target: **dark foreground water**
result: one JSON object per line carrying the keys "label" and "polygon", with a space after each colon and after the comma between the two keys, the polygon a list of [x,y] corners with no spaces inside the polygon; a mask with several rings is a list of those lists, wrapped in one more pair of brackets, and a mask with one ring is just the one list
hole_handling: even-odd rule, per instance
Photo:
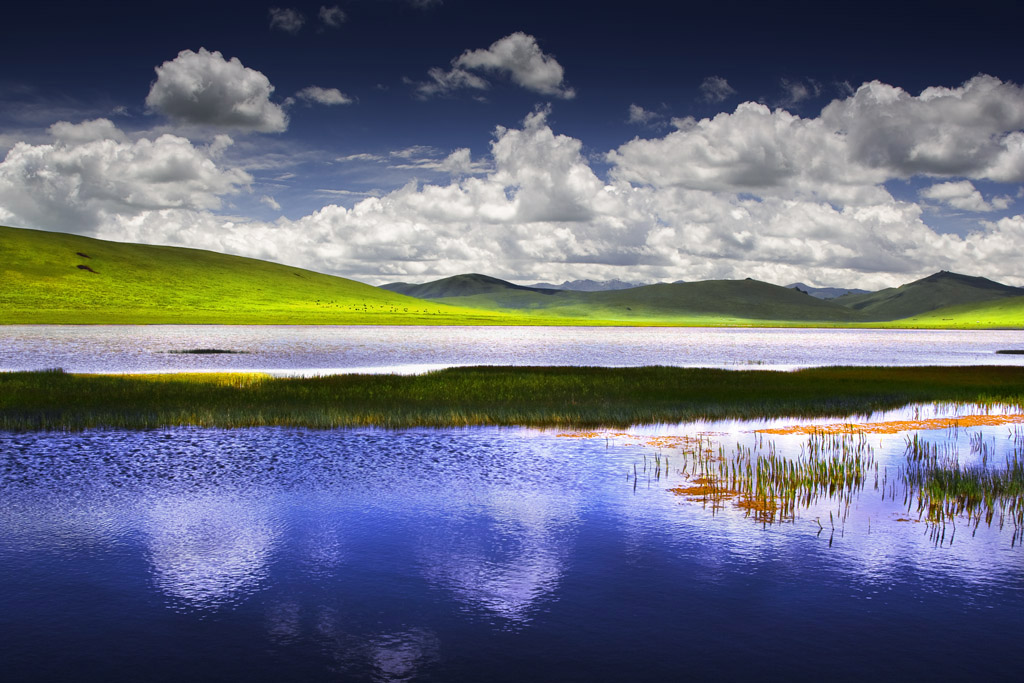
{"label": "dark foreground water", "polygon": [[[669,493],[679,474],[654,479],[644,470],[656,452],[623,438],[565,438],[525,430],[377,431],[304,431],[270,429],[26,434],[0,433],[0,645],[3,680],[204,681],[430,680],[434,681],[753,680],[1018,680],[1024,660],[1024,552],[1010,546],[1010,535],[982,526],[973,539],[966,530],[951,544],[935,545],[921,524],[898,521],[865,491],[842,530],[822,535],[812,512],[789,524],[764,527],[732,510],[712,512]],[[990,431],[994,449],[1008,433],[1004,427]]]}

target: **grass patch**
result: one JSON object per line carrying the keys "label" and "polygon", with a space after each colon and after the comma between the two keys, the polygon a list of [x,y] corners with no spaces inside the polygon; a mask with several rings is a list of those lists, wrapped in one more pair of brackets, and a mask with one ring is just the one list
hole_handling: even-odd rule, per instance
{"label": "grass patch", "polygon": [[237,354],[245,354],[249,352],[235,350],[211,348],[193,348],[195,349],[172,350],[167,352],[173,354],[204,355]]}
{"label": "grass patch", "polygon": [[141,429],[185,425],[216,427],[286,426],[320,428],[377,426],[387,428],[474,426],[479,425],[585,428],[737,418],[847,416],[919,402],[944,401],[1024,405],[1024,367],[817,368],[791,372],[756,370],[736,371],[663,367],[623,368],[560,367],[473,367],[449,369],[420,375],[338,375],[314,378],[274,378],[261,374],[224,373],[129,375],[77,375],[55,371],[0,373],[0,430],[30,430],[104,428]]}

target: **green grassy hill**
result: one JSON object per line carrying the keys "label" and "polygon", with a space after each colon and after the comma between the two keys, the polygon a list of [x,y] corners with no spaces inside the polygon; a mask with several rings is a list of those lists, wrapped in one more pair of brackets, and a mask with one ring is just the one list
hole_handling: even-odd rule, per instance
{"label": "green grassy hill", "polygon": [[1024,288],[1007,286],[982,277],[975,277],[942,271],[925,278],[894,288],[890,288],[867,294],[848,295],[837,298],[834,302],[863,313],[868,320],[885,321],[915,317],[928,312],[947,307],[981,303],[1009,297],[1018,297],[1024,295]]}
{"label": "green grassy hill", "polygon": [[965,329],[1012,328],[1024,327],[1024,296],[999,298],[995,300],[944,307],[896,321],[901,327],[935,327]]}
{"label": "green grassy hill", "polygon": [[467,296],[482,294],[496,294],[511,291],[515,292],[522,291],[544,294],[552,294],[555,290],[517,285],[500,279],[480,274],[473,273],[453,276],[422,284],[396,283],[381,285],[380,288],[420,299],[434,299]]}
{"label": "green grassy hill", "polygon": [[876,327],[1024,327],[1024,289],[951,273],[940,273],[898,288],[822,301],[799,291],[748,279],[669,283],[606,291],[554,290],[521,286],[479,274],[460,275],[421,285],[392,285],[422,298],[285,265],[202,250],[111,242],[68,234],[0,227],[0,324],[39,323],[116,324],[190,323],[259,324],[605,325],[866,326]]}
{"label": "green grassy hill", "polygon": [[[727,280],[647,285],[628,289],[590,292],[580,291],[537,290],[505,283],[502,287],[494,282],[462,281],[461,295],[429,296],[433,292],[445,292],[451,289],[431,287],[439,283],[422,284],[416,295],[452,305],[514,313],[524,313],[543,318],[562,317],[629,322],[649,321],[667,323],[684,321],[688,324],[749,324],[773,321],[846,323],[860,321],[863,316],[856,311],[787,288],[752,280]],[[479,285],[475,290],[469,285],[475,282]]]}
{"label": "green grassy hill", "polygon": [[504,315],[484,311],[469,311],[412,298],[347,279],[273,263],[195,249],[117,243],[68,234],[0,227],[0,324],[25,323],[227,323],[334,324],[388,323],[405,324],[465,324],[506,322]]}

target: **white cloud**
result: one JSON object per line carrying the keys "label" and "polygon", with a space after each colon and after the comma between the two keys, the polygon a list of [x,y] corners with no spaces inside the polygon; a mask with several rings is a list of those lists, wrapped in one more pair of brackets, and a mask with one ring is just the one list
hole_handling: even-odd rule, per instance
{"label": "white cloud", "polygon": [[982,195],[969,180],[939,183],[923,189],[920,194],[923,198],[943,202],[954,208],[975,212],[988,212],[1007,209],[1013,202],[1008,196],[995,197],[990,201],[986,201]]}
{"label": "white cloud", "polygon": [[1024,91],[1019,87],[988,76],[978,76],[958,88],[930,88],[915,97],[898,88],[875,82],[865,84],[849,97],[831,102],[817,118],[805,118],[750,102],[740,104],[733,113],[723,113],[707,120],[674,119],[677,130],[660,139],[636,139],[609,153],[616,178],[657,187],[674,186],[723,192],[751,192],[761,196],[804,197],[846,204],[884,200],[881,182],[920,174],[1011,182],[1024,181]]}
{"label": "white cloud", "polygon": [[52,137],[63,143],[72,145],[100,140],[112,140],[123,143],[128,137],[108,119],[101,119],[86,120],[76,125],[66,121],[59,121],[50,126],[48,130]]}
{"label": "white cloud", "polygon": [[555,58],[543,52],[534,37],[521,32],[515,32],[495,42],[487,49],[468,50],[453,60],[451,69],[431,68],[428,73],[431,80],[418,86],[417,91],[423,97],[446,93],[459,88],[487,89],[488,82],[472,71],[492,72],[507,76],[519,86],[538,93],[568,99],[575,97],[575,91],[564,84],[564,69]]}
{"label": "white cloud", "polygon": [[381,155],[369,153],[357,153],[336,158],[335,160],[342,163],[349,162],[378,162],[385,161],[387,157]]}
{"label": "white cloud", "polygon": [[183,49],[175,59],[156,67],[157,79],[152,85],[146,100],[148,107],[184,124],[205,125],[232,129],[265,132],[281,132],[287,128],[288,120],[282,108],[268,99],[275,89],[262,72],[244,66],[237,58],[225,59],[220,52],[201,49],[197,52]]}
{"label": "white cloud", "polygon": [[[176,136],[135,140],[103,120],[53,126],[51,143],[17,145],[0,167],[0,219],[7,223],[91,233],[115,239],[201,247],[279,261],[374,282],[433,278],[473,271],[524,281],[576,279],[686,280],[751,277],[781,283],[796,281],[873,288],[897,284],[943,269],[979,274],[1020,285],[1019,254],[1024,252],[1024,216],[982,222],[966,236],[939,233],[926,223],[928,202],[974,202],[975,180],[997,181],[1012,170],[1022,104],[1015,103],[1018,87],[991,79],[984,94],[975,79],[958,89],[927,91],[916,97],[887,86],[868,84],[809,119],[749,102],[709,119],[676,119],[675,130],[657,138],[630,141],[608,154],[609,174],[599,178],[583,153],[583,141],[552,131],[546,108],[530,113],[518,127],[497,127],[488,155],[415,146],[389,153],[355,154],[339,160],[448,173],[433,183],[414,182],[369,197],[345,186],[324,191],[354,204],[325,206],[302,217],[268,223],[218,215],[223,199],[254,184],[245,173],[224,165],[226,136],[202,148]],[[910,174],[908,152],[921,140],[912,126],[927,126],[934,141],[965,135],[977,144],[943,146],[943,164]],[[936,176],[917,202],[894,199],[883,183],[910,175]],[[856,112],[890,125],[891,131],[869,135]],[[966,168],[975,175],[942,175],[940,168]],[[988,196],[980,201],[996,208],[1009,198]],[[881,147],[887,154],[865,154]]]}
{"label": "white cloud", "polygon": [[438,95],[443,95],[462,88],[468,88],[480,90],[488,89],[490,85],[488,81],[470,72],[460,68],[453,68],[447,71],[438,67],[434,67],[428,70],[429,81],[417,84],[416,92],[421,97],[426,98]]}
{"label": "white cloud", "polygon": [[764,105],[748,102],[739,105],[733,113],[721,113],[710,119],[675,119],[677,130],[659,139],[636,139],[609,153],[608,160],[614,164],[613,175],[621,180],[658,187],[678,187],[723,192],[748,192],[764,196],[801,197],[842,202],[875,201],[887,194],[876,186],[886,178],[883,173],[851,163],[842,137],[828,131],[819,119],[804,119],[782,110],[771,111]]}
{"label": "white cloud", "polygon": [[268,10],[270,17],[270,28],[277,29],[293,35],[297,34],[305,23],[305,18],[303,14],[294,9],[288,8],[284,9],[275,7]]}
{"label": "white cloud", "polygon": [[337,88],[324,88],[317,86],[309,86],[295,93],[297,97],[310,102],[314,102],[325,105],[334,105],[351,104],[353,99],[342,93]]}
{"label": "white cloud", "polygon": [[661,120],[662,116],[655,112],[644,109],[643,107],[635,104],[630,104],[628,111],[628,117],[627,122],[636,125],[650,125]]}
{"label": "white cloud", "polygon": [[281,211],[281,206],[272,196],[266,195],[262,195],[260,198],[260,202],[264,204],[270,208],[275,211]]}
{"label": "white cloud", "polygon": [[336,28],[346,21],[347,17],[343,10],[339,6],[335,5],[330,7],[322,6],[319,9],[318,16],[322,24],[329,27]]}
{"label": "white cloud", "polygon": [[865,167],[884,169],[888,175],[905,178],[918,174],[1019,183],[1024,179],[1024,88],[990,76],[978,75],[957,88],[929,87],[916,97],[897,87],[874,81],[861,85],[851,97],[834,101],[823,109],[820,119],[828,129],[843,136],[853,161]]}
{"label": "white cloud", "polygon": [[253,179],[242,170],[221,168],[214,160],[231,141],[225,136],[219,136],[207,147],[197,147],[184,138],[165,134],[154,139],[142,138],[132,142],[108,120],[95,120],[77,124],[59,122],[51,127],[54,143],[35,145],[20,143],[14,146],[0,165],[0,202],[7,220],[19,225],[92,233],[109,221],[162,209],[215,210],[221,208],[221,198],[248,188]]}
{"label": "white cloud", "polygon": [[736,94],[736,90],[729,85],[726,79],[718,76],[710,76],[705,78],[699,87],[702,99],[707,102],[716,103],[721,102],[733,95]]}
{"label": "white cloud", "polygon": [[821,92],[820,85],[812,80],[805,83],[801,81],[792,81],[783,77],[780,82],[784,92],[784,96],[779,103],[781,107],[793,107],[808,99],[819,96]]}

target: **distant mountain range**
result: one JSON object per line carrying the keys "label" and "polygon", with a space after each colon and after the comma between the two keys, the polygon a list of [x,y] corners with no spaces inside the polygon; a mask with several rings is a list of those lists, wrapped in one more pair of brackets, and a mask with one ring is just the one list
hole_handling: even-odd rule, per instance
{"label": "distant mountain range", "polygon": [[876,292],[852,289],[809,287],[800,283],[782,287],[750,279],[666,283],[600,290],[551,289],[537,286],[529,287],[478,274],[459,275],[419,285],[396,283],[381,287],[413,297],[432,300],[451,305],[489,310],[528,311],[534,314],[573,317],[586,313],[592,316],[662,319],[685,317],[719,317],[743,319],[838,322],[882,322],[908,318],[950,306],[988,302],[1005,298],[1024,297],[1024,288],[1008,286],[983,278],[942,271],[917,281]]}
{"label": "distant mountain range", "polygon": [[586,279],[582,280],[568,280],[556,285],[551,283],[537,283],[530,286],[536,288],[578,291],[603,291],[627,289],[645,285],[650,283],[625,282],[617,279],[597,281],[595,280]]}
{"label": "distant mountain range", "polygon": [[785,287],[799,290],[819,299],[833,299],[848,294],[864,294],[869,293],[869,290],[857,289],[849,289],[830,287],[812,287],[803,283],[798,282],[787,285]]}

